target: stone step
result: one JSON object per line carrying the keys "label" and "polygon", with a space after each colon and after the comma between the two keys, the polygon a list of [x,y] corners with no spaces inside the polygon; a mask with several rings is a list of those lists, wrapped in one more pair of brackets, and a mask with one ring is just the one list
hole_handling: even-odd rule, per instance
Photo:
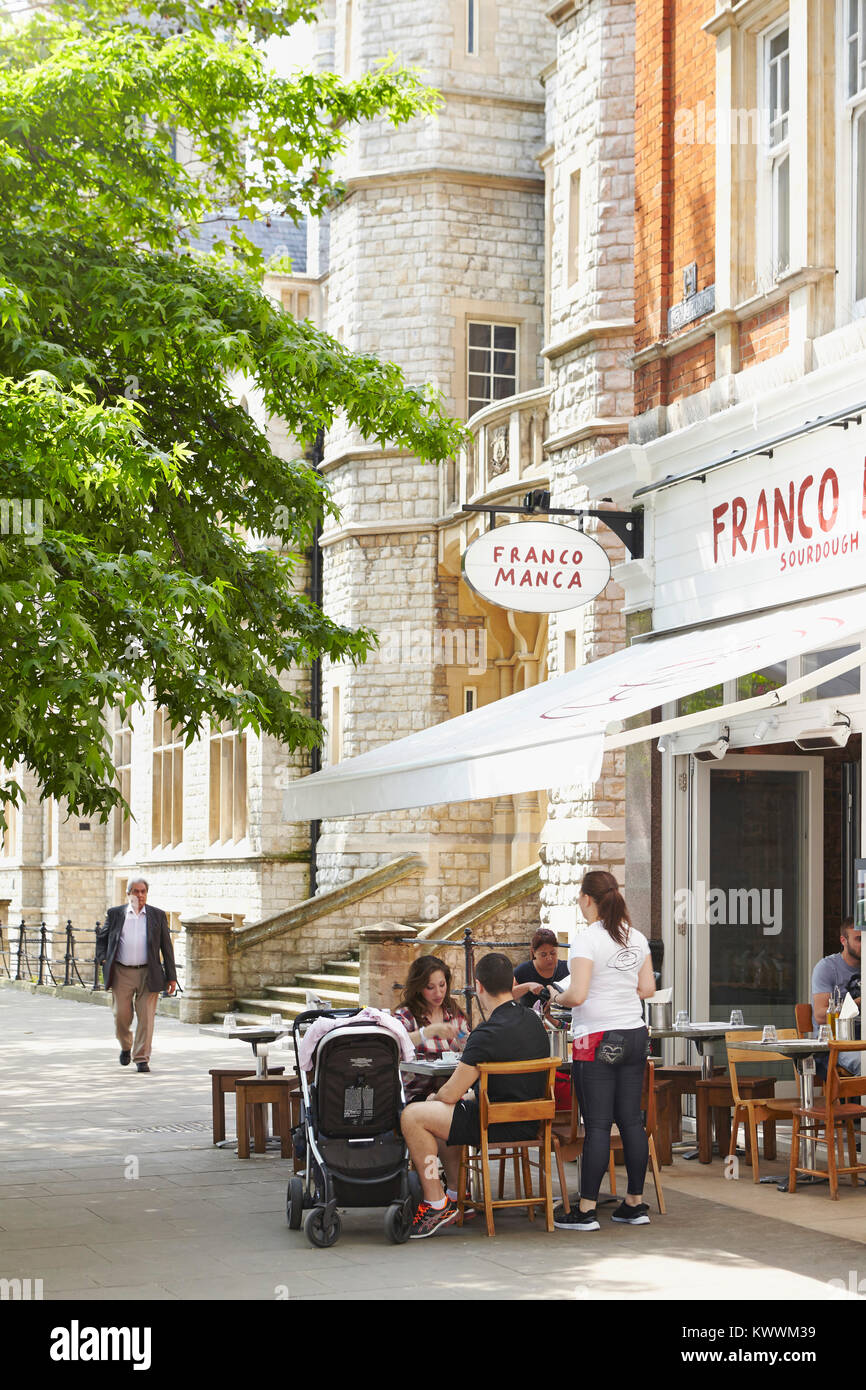
{"label": "stone step", "polygon": [[289,986],[267,986],[261,1001],[267,1004],[268,1000],[289,1002],[304,1001],[307,991],[315,991],[320,997],[347,1000],[358,1000],[358,985],[348,978],[316,976],[314,982],[313,977],[301,977],[296,984]]}
{"label": "stone step", "polygon": [[324,973],[299,974],[295,980],[295,984],[290,988],[314,989],[321,993],[325,993],[329,989],[350,993],[357,993],[359,986],[359,976],[343,976]]}
{"label": "stone step", "polygon": [[360,971],[360,963],[356,960],[342,960],[340,961],[327,961],[325,964],[325,972],[330,975],[337,975],[350,977],[358,980]]}
{"label": "stone step", "polygon": [[[238,1000],[238,1008],[268,1016],[272,1013],[291,1011],[294,1015],[306,1008],[306,989],[290,987],[278,990],[274,988],[269,990],[267,996],[259,998],[246,997]],[[318,995],[337,1007],[348,1007],[357,1006],[359,1002],[358,994],[344,991],[326,990],[316,990]]]}

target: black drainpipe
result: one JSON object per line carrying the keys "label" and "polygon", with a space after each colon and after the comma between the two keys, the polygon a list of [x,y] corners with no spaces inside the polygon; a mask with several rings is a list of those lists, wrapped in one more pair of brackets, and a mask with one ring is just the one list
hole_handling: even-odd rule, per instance
{"label": "black drainpipe", "polygon": [[[316,521],[311,556],[310,579],[310,598],[315,606],[321,610],[323,596],[323,580],[320,541],[322,530],[321,521]],[[310,714],[314,720],[320,721],[322,716],[322,664],[320,656],[315,656],[311,667]],[[321,832],[321,821],[310,820],[310,856],[309,897],[315,896],[317,888],[317,847]],[[324,431],[319,429],[314,443],[306,456],[317,470],[320,466],[324,453]],[[320,771],[322,766],[321,749],[318,745],[310,750],[311,775]]]}

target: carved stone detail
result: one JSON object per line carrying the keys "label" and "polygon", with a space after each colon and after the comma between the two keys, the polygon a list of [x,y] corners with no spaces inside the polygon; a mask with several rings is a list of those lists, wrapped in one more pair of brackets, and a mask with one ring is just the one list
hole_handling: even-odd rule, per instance
{"label": "carved stone detail", "polygon": [[490,431],[488,446],[488,475],[494,477],[503,474],[509,469],[509,425],[500,425]]}

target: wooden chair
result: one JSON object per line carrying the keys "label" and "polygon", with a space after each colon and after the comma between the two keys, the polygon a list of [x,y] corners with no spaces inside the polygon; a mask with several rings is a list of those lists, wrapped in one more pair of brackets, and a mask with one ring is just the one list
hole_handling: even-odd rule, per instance
{"label": "wooden chair", "polygon": [[813,1015],[811,1003],[798,1003],[794,1005],[796,1033],[797,1037],[803,1039],[811,1036],[813,1028]]}
{"label": "wooden chair", "polygon": [[293,1155],[291,1127],[290,1091],[297,1094],[298,1078],[293,1075],[289,1077],[270,1075],[266,1077],[253,1076],[237,1080],[235,1084],[238,1145],[238,1158],[250,1158],[250,1121],[252,1120],[255,1152],[265,1153],[265,1107],[269,1104],[276,1107],[281,1157],[287,1158]]}
{"label": "wooden chair", "polygon": [[[866,1040],[858,1041],[831,1041],[823,1104],[810,1107],[795,1106],[793,1110],[793,1125],[788,1190],[795,1193],[798,1174],[828,1176],[831,1199],[838,1200],[838,1180],[840,1176],[850,1175],[852,1185],[857,1187],[859,1173],[866,1174],[866,1164],[858,1163],[855,1123],[866,1116],[866,1106],[845,1103],[849,1097],[862,1095],[866,1089],[866,1079],[859,1075],[843,1075],[838,1059],[841,1052],[866,1051]],[[801,1130],[804,1126],[809,1132],[808,1137],[827,1146],[827,1170],[805,1168],[797,1162]],[[842,1129],[846,1130],[849,1162],[847,1166],[842,1163]]]}
{"label": "wooden chair", "polygon": [[[458,1183],[458,1225],[462,1225],[466,1207],[485,1212],[488,1236],[495,1235],[493,1212],[496,1208],[528,1207],[530,1219],[534,1220],[536,1206],[544,1206],[547,1231],[553,1231],[553,1200],[551,1167],[552,1123],[555,1112],[554,1088],[557,1058],[548,1058],[524,1062],[479,1064],[480,1148],[471,1155],[467,1146],[461,1150]],[[547,1073],[547,1094],[538,1100],[519,1102],[494,1102],[489,1099],[488,1085],[490,1076],[529,1075]],[[490,1168],[490,1157],[512,1157],[515,1168],[517,1191],[514,1198],[494,1198]],[[539,1133],[534,1139],[490,1141],[488,1132],[491,1125],[533,1121],[539,1123]],[[532,1149],[539,1149],[538,1166],[541,1190],[537,1196],[533,1192],[529,1155]],[[469,1180],[472,1175],[481,1181],[481,1199],[468,1196]],[[558,1156],[559,1175],[564,1205],[568,1202],[562,1166]],[[520,1191],[521,1168],[524,1191]]]}
{"label": "wooden chair", "polygon": [[[226,1140],[225,1115],[225,1095],[235,1093],[235,1084],[238,1079],[244,1079],[256,1075],[255,1067],[251,1068],[212,1068],[209,1072],[212,1082],[212,1119],[213,1145],[217,1144]],[[283,1066],[270,1069],[270,1075],[282,1075],[284,1071]]]}
{"label": "wooden chair", "polygon": [[[652,1060],[648,1060],[644,1078],[641,1101],[641,1107],[646,1116],[645,1123],[649,1143],[650,1163],[657,1203],[660,1214],[666,1214],[656,1142],[658,1120],[655,1081],[656,1063]],[[559,1143],[559,1153],[566,1162],[582,1157],[586,1131],[580,1121],[576,1094],[573,1089],[571,1110],[567,1123],[560,1123],[554,1130],[554,1141]],[[617,1160],[622,1158],[622,1140],[615,1125],[611,1132],[611,1142],[608,1172],[611,1196],[617,1196],[617,1188],[615,1167]]]}
{"label": "wooden chair", "polygon": [[[795,1062],[779,1053],[768,1052],[759,1054],[739,1048],[737,1042],[761,1040],[762,1030],[758,1029],[750,1032],[739,1031],[726,1034],[726,1044],[734,1111],[729,1150],[729,1157],[735,1154],[739,1125],[742,1120],[745,1126],[747,1156],[751,1162],[753,1182],[759,1183],[758,1139],[757,1126],[763,1125],[764,1158],[774,1158],[776,1154],[775,1125],[777,1120],[791,1118],[796,1107],[796,1100],[746,1094],[745,1079],[738,1074],[737,1066],[747,1063],[764,1065],[768,1061],[790,1064],[794,1084],[798,1084]],[[782,1029],[777,1032],[778,1040],[791,1039],[796,1036],[795,1029]]]}

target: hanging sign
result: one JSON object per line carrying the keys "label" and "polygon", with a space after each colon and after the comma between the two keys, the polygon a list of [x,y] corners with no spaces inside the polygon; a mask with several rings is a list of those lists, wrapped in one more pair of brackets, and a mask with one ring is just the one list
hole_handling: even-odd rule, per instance
{"label": "hanging sign", "polygon": [[502,607],[525,612],[551,612],[572,609],[590,601],[603,591],[610,577],[610,562],[604,548],[590,537],[572,527],[549,522],[517,522],[479,535],[468,547],[462,559],[463,576],[470,587],[482,597]]}

